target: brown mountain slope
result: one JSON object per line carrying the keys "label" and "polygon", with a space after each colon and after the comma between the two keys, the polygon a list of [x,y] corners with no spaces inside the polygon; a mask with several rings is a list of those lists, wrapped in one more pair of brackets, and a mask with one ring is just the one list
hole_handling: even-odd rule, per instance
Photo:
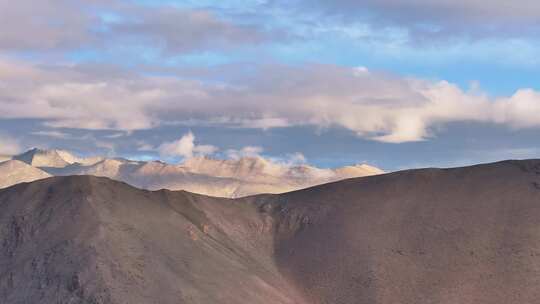
{"label": "brown mountain slope", "polygon": [[0,192],[0,245],[0,303],[248,303],[294,303],[290,289],[277,270],[269,254],[273,249],[272,234],[261,235],[252,229],[264,220],[255,207],[225,199],[217,199],[180,192],[161,191],[151,192],[137,189],[122,183],[103,178],[80,176],[51,178],[35,183],[17,185]]}
{"label": "brown mountain slope", "polygon": [[0,303],[361,303],[448,303],[473,304],[537,303],[540,294],[540,160],[526,161],[510,161],[464,168],[414,170],[338,182],[280,195],[262,195],[235,200],[219,199],[180,192],[138,190],[121,183],[102,178],[82,177],[53,178],[16,186],[0,191]]}

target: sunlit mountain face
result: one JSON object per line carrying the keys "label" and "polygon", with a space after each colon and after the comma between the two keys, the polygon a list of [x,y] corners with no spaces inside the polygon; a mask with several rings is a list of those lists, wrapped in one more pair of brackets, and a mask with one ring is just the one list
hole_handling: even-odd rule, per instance
{"label": "sunlit mountain face", "polygon": [[227,159],[215,159],[207,157],[192,157],[179,164],[170,164],[158,161],[141,161],[118,158],[109,158],[97,156],[80,158],[65,150],[49,150],[34,149],[11,157],[0,164],[0,187],[7,187],[23,182],[29,182],[53,176],[90,175],[110,178],[126,182],[134,186],[151,190],[167,189],[172,190],[183,190],[203,194],[222,197],[239,197],[264,193],[281,193],[348,178],[367,176],[385,173],[381,170],[366,164],[362,164],[331,169],[322,169],[302,164],[282,163],[256,156]]}

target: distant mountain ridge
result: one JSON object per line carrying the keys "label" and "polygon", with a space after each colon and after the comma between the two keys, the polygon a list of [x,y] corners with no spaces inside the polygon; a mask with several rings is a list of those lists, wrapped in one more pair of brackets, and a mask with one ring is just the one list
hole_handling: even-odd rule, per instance
{"label": "distant mountain ridge", "polygon": [[[322,169],[307,165],[299,165],[293,166],[277,163],[258,156],[224,160],[205,157],[192,157],[179,164],[170,164],[159,161],[135,161],[126,159],[97,157],[80,158],[65,150],[51,150],[33,149],[10,158],[26,164],[35,170],[24,169],[20,166],[0,168],[0,185],[7,186],[22,182],[34,181],[40,177],[78,175],[89,175],[105,177],[126,182],[137,187],[152,190],[164,189],[175,190],[184,190],[196,193],[231,198],[263,193],[281,193],[348,178],[380,174],[385,172],[377,168],[364,164],[333,169]],[[12,170],[23,170],[17,174]],[[3,177],[11,175],[9,180]]]}
{"label": "distant mountain ridge", "polygon": [[100,157],[80,158],[75,156],[71,153],[67,151],[63,150],[54,149],[48,150],[35,148],[21,154],[13,156],[12,159],[20,160],[32,166],[37,167],[63,168],[69,165],[77,163],[87,165],[91,165],[96,163],[102,160],[104,158]]}
{"label": "distant mountain ridge", "polygon": [[29,182],[53,176],[40,169],[27,164],[27,163],[17,160],[12,160],[8,160],[0,163],[0,188],[4,188],[21,182]]}

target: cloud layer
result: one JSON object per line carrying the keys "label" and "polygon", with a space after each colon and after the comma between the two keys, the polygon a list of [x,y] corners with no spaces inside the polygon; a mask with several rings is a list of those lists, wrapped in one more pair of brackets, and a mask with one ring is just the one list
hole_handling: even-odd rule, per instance
{"label": "cloud layer", "polygon": [[351,130],[361,137],[393,143],[423,140],[433,135],[436,127],[449,122],[472,121],[503,124],[513,128],[540,127],[540,93],[531,89],[521,89],[511,96],[490,98],[477,89],[467,92],[448,82],[402,77],[390,74],[369,71],[364,68],[347,68],[330,65],[286,66],[269,66],[251,67],[254,71],[251,75],[237,74],[235,67],[219,71],[225,75],[235,75],[222,82],[174,77],[140,76],[118,72],[106,75],[78,67],[46,67],[5,60],[0,60],[0,119],[26,118],[43,120],[46,126],[59,128],[126,130],[148,129],[165,124],[207,124],[246,128],[269,128],[308,125],[324,128],[337,126]]}
{"label": "cloud layer", "polygon": [[160,50],[172,54],[186,53],[203,50],[213,50],[225,48],[233,48],[243,45],[258,44],[268,40],[278,38],[279,34],[254,25],[233,23],[208,10],[184,8],[173,6],[142,6],[129,1],[103,0],[94,1],[76,0],[46,0],[40,1],[22,0],[17,2],[0,0],[0,51],[65,51],[89,48],[95,49],[134,48],[140,49],[142,47]]}
{"label": "cloud layer", "polygon": [[[192,53],[198,51],[217,51],[241,46],[280,42],[296,36],[295,27],[281,26],[282,18],[292,11],[297,18],[297,26],[301,28],[307,15],[314,14],[317,19],[309,21],[308,27],[318,27],[325,22],[330,22],[329,28],[337,26],[336,18],[346,22],[352,32],[355,25],[362,24],[374,31],[389,28],[407,32],[412,40],[419,41],[452,37],[479,38],[514,38],[533,37],[537,35],[540,16],[540,4],[534,1],[474,0],[421,0],[407,1],[385,0],[285,1],[279,0],[245,3],[241,6],[230,4],[228,9],[218,9],[219,5],[202,5],[198,8],[166,4],[142,5],[135,1],[107,0],[88,1],[84,0],[43,0],[38,2],[29,0],[12,1],[0,0],[0,50],[17,51],[78,50],[90,47],[94,50],[111,49],[148,48],[163,51],[169,55]],[[272,13],[276,8],[283,13]]]}
{"label": "cloud layer", "polygon": [[[308,8],[321,16],[332,17],[338,16],[349,22],[357,22],[369,24],[374,28],[391,27],[406,29],[415,41],[439,39],[458,36],[472,38],[489,38],[530,37],[537,34],[540,17],[540,4],[534,1],[520,0],[513,1],[497,0],[492,1],[480,0],[418,0],[408,1],[386,0],[366,0],[362,1],[348,0],[341,0],[329,1],[318,0],[314,1],[299,1],[300,9]],[[285,4],[277,1],[281,5]]]}

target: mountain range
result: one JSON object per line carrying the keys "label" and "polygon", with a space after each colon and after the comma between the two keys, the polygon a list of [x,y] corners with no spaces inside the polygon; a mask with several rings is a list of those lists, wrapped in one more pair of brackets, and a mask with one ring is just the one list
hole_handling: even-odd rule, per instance
{"label": "mountain range", "polygon": [[411,170],[344,180],[283,194],[266,194],[235,199],[217,198],[180,191],[147,191],[108,178],[88,176],[51,177],[30,183],[19,184],[0,191],[0,303],[87,304],[153,303],[166,304],[376,304],[411,303],[419,304],[538,303],[540,294],[540,160],[502,162],[462,168]]}
{"label": "mountain range", "polygon": [[208,195],[231,198],[264,193],[281,193],[348,178],[365,176],[384,173],[379,169],[365,164],[332,169],[322,169],[306,165],[292,166],[271,161],[259,156],[223,160],[204,157],[187,158],[182,164],[170,164],[159,161],[135,161],[126,159],[97,157],[81,158],[63,150],[51,150],[33,149],[24,153],[10,157],[5,157],[0,164],[0,188],[23,182],[28,182],[51,176],[88,175],[107,177],[117,180],[126,182],[136,187],[152,190],[166,189],[173,190],[183,190]]}

